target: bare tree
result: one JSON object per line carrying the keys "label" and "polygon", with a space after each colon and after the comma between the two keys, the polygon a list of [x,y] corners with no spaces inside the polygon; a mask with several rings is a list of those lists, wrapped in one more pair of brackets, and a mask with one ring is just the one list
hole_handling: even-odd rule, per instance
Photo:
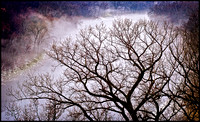
{"label": "bare tree", "polygon": [[24,23],[24,30],[27,36],[28,34],[29,38],[30,36],[34,45],[34,50],[36,47],[37,46],[38,47],[44,42],[46,37],[47,37],[47,30],[48,32],[47,26],[44,20],[42,20],[42,19],[35,16],[29,16],[31,17],[27,19]]}
{"label": "bare tree", "polygon": [[[24,120],[31,121],[35,120],[42,121],[44,120],[49,121],[54,121],[58,119],[62,114],[64,112],[61,108],[62,105],[58,102],[57,101],[54,94],[49,94],[48,97],[50,98],[52,98],[47,101],[43,102],[45,98],[22,98],[22,97],[26,95],[30,95],[34,96],[34,94],[30,94],[29,88],[31,88],[32,87],[28,85],[37,85],[32,83],[41,82],[45,81],[46,82],[54,80],[52,79],[51,79],[49,75],[43,75],[39,77],[41,78],[33,77],[32,77],[29,75],[31,83],[30,83],[26,82],[24,85],[20,85],[18,84],[20,90],[24,90],[19,93],[17,90],[15,91],[14,92],[12,88],[8,89],[11,92],[7,94],[15,97],[18,100],[14,100],[10,102],[8,106],[6,106],[7,110],[8,110],[7,115],[10,116],[14,117],[14,119],[20,121]],[[27,87],[27,89],[25,91],[23,87]],[[23,103],[21,103],[21,100],[23,100]]]}
{"label": "bare tree", "polygon": [[170,46],[170,50],[172,55],[172,59],[170,61],[173,66],[177,67],[176,71],[175,69],[176,74],[179,79],[174,80],[172,83],[176,89],[176,90],[169,89],[170,92],[172,96],[170,96],[175,98],[173,99],[182,111],[185,116],[184,120],[192,120],[199,121],[199,70],[199,28],[197,27],[198,28],[193,28],[192,32],[187,30],[188,29],[179,29],[180,34],[182,39],[180,39],[178,43],[174,43]]}
{"label": "bare tree", "polygon": [[127,120],[141,121],[156,120],[170,120],[177,115],[180,110],[174,109],[175,102],[169,96],[168,87],[176,68],[168,66],[169,62],[165,59],[170,55],[169,46],[178,39],[178,33],[174,30],[173,26],[168,23],[164,23],[161,25],[158,23],[150,21],[141,21],[134,23],[130,19],[115,20],[112,27],[108,29],[103,23],[94,27],[89,27],[84,30],[81,30],[79,35],[75,41],[69,38],[64,42],[59,45],[52,45],[52,50],[47,54],[51,57],[56,60],[62,65],[66,67],[64,74],[65,78],[55,81],[48,75],[44,75],[39,77],[33,77],[24,83],[19,92],[10,90],[10,95],[14,96],[17,100],[32,99],[45,99],[53,102],[53,105],[58,105],[60,110],[65,110],[66,116],[65,120]]}

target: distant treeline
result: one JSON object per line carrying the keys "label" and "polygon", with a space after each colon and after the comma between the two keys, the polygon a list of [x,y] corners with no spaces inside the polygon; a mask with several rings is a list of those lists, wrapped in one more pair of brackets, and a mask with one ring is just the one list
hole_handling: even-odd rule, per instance
{"label": "distant treeline", "polygon": [[157,2],[151,1],[28,1],[24,2],[14,1],[1,1],[1,34],[1,38],[9,38],[10,36],[13,32],[18,33],[21,19],[19,16],[20,13],[26,13],[28,9],[29,10],[33,10],[49,18],[60,17],[63,15],[76,16],[83,16],[88,17],[97,16],[102,13],[101,12],[102,10],[111,9],[116,9],[122,11],[126,11],[135,12],[139,11],[150,10],[150,16],[151,14],[158,15],[164,15],[169,16],[172,22],[177,22],[181,19],[183,19],[188,18],[195,10],[196,12],[199,5],[199,1],[161,1]]}
{"label": "distant treeline", "polygon": [[179,20],[187,19],[191,16],[193,15],[191,14],[197,13],[199,10],[199,1],[159,1],[161,2],[157,2],[157,4],[156,4],[152,7],[150,9],[149,15],[163,15],[169,17],[171,21],[171,22],[175,23],[180,21]]}
{"label": "distant treeline", "polygon": [[[148,9],[153,6],[154,2],[152,1],[31,1],[21,2],[17,2],[11,1],[13,2],[1,2],[1,6],[5,8],[10,8],[15,11],[15,13],[26,11],[27,7],[29,9],[31,8],[36,10],[39,12],[46,14],[51,14],[52,10],[55,11],[55,10],[60,12],[60,14],[77,15],[88,16],[92,16],[96,9],[94,8],[109,9],[107,8],[116,9],[121,9],[133,11],[144,10]],[[54,16],[59,16],[58,14],[56,15],[51,15]]]}
{"label": "distant treeline", "polygon": [[[40,53],[39,49],[41,49],[41,45],[47,43],[45,42],[48,37],[48,30],[47,25],[45,19],[36,15],[41,15],[51,21],[55,18],[58,18],[64,15],[71,16],[97,17],[104,13],[106,9],[115,10],[120,10],[120,12],[126,11],[130,11],[134,12],[149,9],[153,4],[153,2],[122,1],[26,1],[22,2],[16,1],[1,1],[1,26],[1,69],[4,70],[12,69],[14,67],[22,65],[26,57],[32,54]],[[37,12],[39,14],[33,14]]]}
{"label": "distant treeline", "polygon": [[187,23],[183,26],[191,31],[197,30],[195,29],[199,27],[199,16],[198,18],[199,10],[199,1],[162,1],[158,2],[150,1],[26,1],[22,2],[16,1],[1,1],[1,5],[0,9],[1,13],[1,48],[2,48],[1,52],[2,56],[1,61],[1,68],[12,66],[14,66],[13,61],[13,57],[17,56],[21,58],[21,54],[28,54],[35,50],[39,50],[36,48],[41,45],[44,40],[47,36],[48,32],[46,25],[45,20],[36,16],[33,16],[29,13],[34,12],[41,14],[50,20],[54,18],[58,18],[64,15],[71,16],[75,16],[94,17],[101,16],[101,14],[104,14],[105,10],[119,10],[119,12],[136,12],[149,10],[149,15],[164,15],[170,18],[172,22],[178,22],[182,19],[188,19]]}
{"label": "distant treeline", "polygon": [[1,38],[9,38],[12,33],[14,32],[18,33],[19,28],[20,24],[20,19],[19,14],[22,13],[26,13],[28,9],[29,10],[33,10],[47,17],[61,17],[62,15],[77,16],[82,16],[89,17],[97,15],[96,13],[97,13],[102,10],[109,9],[107,8],[114,9],[118,9],[128,11],[139,11],[148,9],[153,6],[153,2],[146,1],[28,1],[24,2],[14,1],[1,1],[1,15],[3,16],[1,19]]}

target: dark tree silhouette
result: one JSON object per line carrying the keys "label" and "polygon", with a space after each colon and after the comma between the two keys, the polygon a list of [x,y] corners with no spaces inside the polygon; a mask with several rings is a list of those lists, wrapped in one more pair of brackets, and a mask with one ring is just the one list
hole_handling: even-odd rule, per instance
{"label": "dark tree silhouette", "polygon": [[75,41],[69,38],[64,42],[59,45],[52,45],[52,50],[47,54],[66,68],[64,75],[65,77],[56,81],[53,80],[50,75],[44,75],[37,77],[31,77],[16,91],[11,88],[9,94],[13,96],[18,100],[24,100],[28,99],[37,100],[44,100],[51,101],[51,106],[49,106],[52,120],[59,120],[60,114],[65,114],[66,120],[123,120],[146,121],[150,120],[154,121],[163,120],[175,120],[182,117],[180,113],[183,109],[175,107],[177,102],[172,96],[171,88],[175,88],[170,82],[174,82],[174,74],[177,68],[176,65],[171,66],[172,63],[166,59],[171,59],[170,48],[169,48],[173,43],[178,42],[181,38],[173,26],[166,22],[161,24],[150,21],[141,21],[134,23],[128,19],[122,20],[115,20],[111,28],[107,29],[103,23],[94,27],[89,27],[84,30],[81,30]]}

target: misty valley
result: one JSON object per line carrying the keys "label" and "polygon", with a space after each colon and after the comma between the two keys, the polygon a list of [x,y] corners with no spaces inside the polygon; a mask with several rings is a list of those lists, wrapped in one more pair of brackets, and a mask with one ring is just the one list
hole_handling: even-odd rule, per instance
{"label": "misty valley", "polygon": [[1,120],[4,121],[199,121],[199,11],[199,1],[37,1],[27,2],[1,1],[1,42]]}

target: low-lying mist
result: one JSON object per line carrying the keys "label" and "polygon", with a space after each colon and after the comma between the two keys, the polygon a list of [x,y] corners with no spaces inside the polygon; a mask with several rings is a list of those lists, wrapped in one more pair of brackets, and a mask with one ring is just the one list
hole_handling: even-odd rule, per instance
{"label": "low-lying mist", "polygon": [[[1,43],[1,44],[3,48],[1,52],[2,54],[2,60],[1,58],[2,64],[1,69],[6,71],[7,70],[19,67],[25,63],[26,61],[25,60],[32,60],[32,58],[44,52],[44,49],[48,47],[49,48],[51,43],[53,42],[57,42],[64,41],[66,37],[71,36],[75,38],[76,32],[77,34],[79,30],[82,23],[86,20],[90,20],[89,23],[85,22],[83,23],[89,25],[94,23],[96,23],[91,21],[95,20],[100,19],[105,22],[104,18],[114,19],[117,15],[118,18],[123,18],[125,14],[131,14],[127,16],[127,17],[131,17],[132,12],[119,7],[118,9],[108,8],[107,9],[97,8],[91,13],[93,13],[91,17],[86,16],[82,16],[62,14],[63,15],[53,17],[51,16],[46,16],[46,15],[42,13],[32,9],[28,10],[24,13],[19,13],[15,20],[18,24],[17,31],[14,31],[10,36],[9,34],[9,38],[2,38]],[[142,13],[140,12],[141,16],[142,15],[147,12],[142,11],[144,12]],[[20,58],[20,57],[24,57],[25,58]],[[54,12],[53,10],[50,12]],[[133,13],[137,14],[137,12]],[[6,10],[5,13],[7,12]],[[111,24],[112,26],[112,21]]]}

